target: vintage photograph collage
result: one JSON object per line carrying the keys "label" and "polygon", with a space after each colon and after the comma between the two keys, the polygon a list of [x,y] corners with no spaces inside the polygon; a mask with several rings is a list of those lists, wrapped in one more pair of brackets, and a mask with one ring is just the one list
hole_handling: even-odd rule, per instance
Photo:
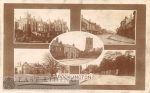
{"label": "vintage photograph collage", "polygon": [[[26,43],[31,45],[36,43],[37,44],[43,43],[48,45],[47,49],[35,49],[14,48],[14,79],[17,85],[37,83],[38,84],[62,84],[66,85],[70,84],[70,80],[79,79],[79,85],[105,85],[109,84],[112,85],[135,85],[135,66],[136,62],[135,58],[136,50],[123,50],[105,50],[105,45],[126,45],[135,44],[135,31],[136,15],[137,15],[135,10],[81,10],[80,19],[80,25],[81,31],[70,31],[70,9],[14,9],[14,43],[22,44]],[[75,70],[71,71],[71,66],[79,66]],[[109,18],[105,15],[111,15]],[[117,19],[114,18],[116,15]]]}
{"label": "vintage photograph collage", "polygon": [[[36,2],[28,3],[11,3],[3,3],[3,9],[1,9],[3,12],[3,18],[1,18],[1,26],[3,29],[2,57],[1,67],[3,68],[2,73],[2,85],[2,91],[12,90],[13,93],[13,90],[20,90],[19,93],[23,90],[33,89],[37,91],[36,89],[41,89],[68,90],[112,90],[128,90],[144,91],[146,88],[146,52],[147,42],[146,38],[147,32],[146,24],[147,20],[147,5],[142,3],[140,4],[135,3],[133,4],[107,4],[95,3],[87,4],[82,2],[76,3],[40,3]],[[150,91],[146,92],[138,92],[141,93],[150,93]]]}

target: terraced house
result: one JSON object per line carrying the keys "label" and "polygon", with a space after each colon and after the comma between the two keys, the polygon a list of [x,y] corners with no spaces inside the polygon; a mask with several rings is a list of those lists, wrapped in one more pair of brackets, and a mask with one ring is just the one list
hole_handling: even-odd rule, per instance
{"label": "terraced house", "polygon": [[92,20],[88,20],[83,17],[83,14],[81,17],[81,30],[87,32],[94,34],[101,34],[102,32],[102,27],[101,29],[100,25],[96,24],[97,23],[90,21]]}
{"label": "terraced house", "polygon": [[120,26],[117,30],[117,34],[119,34],[119,35],[134,39],[135,39],[135,23],[136,15],[136,11],[135,11],[129,16],[131,17],[127,17],[127,16],[120,22]]}
{"label": "terraced house", "polygon": [[60,42],[58,38],[55,38],[57,39],[52,41],[50,51],[53,57],[57,59],[69,59],[78,58],[79,56],[80,50],[78,48],[77,49],[73,43],[73,45],[65,44],[64,45],[61,41]]}

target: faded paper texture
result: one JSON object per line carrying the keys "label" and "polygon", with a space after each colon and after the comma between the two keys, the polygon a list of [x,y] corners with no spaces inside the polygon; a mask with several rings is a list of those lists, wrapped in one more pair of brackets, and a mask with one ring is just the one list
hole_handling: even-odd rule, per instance
{"label": "faded paper texture", "polygon": [[[99,93],[106,93],[104,92],[111,93],[149,93],[150,91],[150,78],[150,72],[148,68],[149,68],[150,64],[148,61],[150,60],[149,57],[149,53],[150,51],[148,47],[149,47],[149,37],[148,37],[150,33],[149,32],[150,29],[148,21],[149,20],[148,16],[150,15],[148,11],[150,8],[149,6],[150,2],[145,0],[145,1],[140,0],[136,1],[128,1],[130,0],[122,1],[118,1],[118,2],[113,0],[109,1],[104,1],[95,0],[91,1],[85,0],[77,0],[73,1],[67,0],[54,0],[50,1],[44,0],[42,1],[38,0],[40,1],[36,1],[36,3],[46,3],[50,4],[54,3],[69,4],[146,4],[146,46],[145,51],[146,49],[145,61],[146,61],[144,65],[145,65],[145,89],[143,90],[127,90],[123,90],[123,88],[120,90],[107,90],[105,87],[103,90],[103,88],[95,90],[85,89],[84,90],[80,89],[74,89],[70,90],[66,89],[46,89],[48,90],[38,89],[17,89],[7,90],[3,89],[3,85],[1,83],[1,89],[2,93],[14,92],[18,93],[37,92],[41,93],[48,92],[57,92],[55,93],[64,92],[69,92],[67,93],[74,92],[79,92],[92,93],[90,92]],[[47,45],[45,45],[44,44],[43,49],[37,49],[37,51],[33,48],[37,46],[33,44],[33,46],[31,50],[29,49],[23,49],[17,48],[17,47],[13,49],[14,53],[14,60],[24,60],[29,59],[29,54],[31,58],[32,56],[33,60],[37,60],[41,58],[41,56],[42,52],[43,52],[44,55],[44,51],[39,52],[45,49],[45,53],[46,52],[50,50],[47,49],[46,51]],[[2,50],[4,49],[3,45],[4,39],[3,41],[3,37],[5,38],[3,30],[4,29],[3,26],[4,26],[3,19],[4,17],[2,12],[1,17],[1,44]],[[77,56],[77,55],[66,53],[66,56],[61,58],[57,56],[54,55],[56,54],[52,54],[53,57],[57,59],[58,58],[62,63],[65,58],[65,62],[66,61],[65,57],[70,58],[76,58]],[[1,6],[5,2],[10,3],[8,2],[14,3],[12,2],[19,3],[35,3],[35,1],[31,0],[26,0],[18,1],[20,0],[11,1],[5,0],[7,1],[1,1]],[[115,50],[114,48],[110,48],[114,51],[105,50],[105,53],[111,54],[115,53]],[[3,74],[3,57],[4,59],[3,55],[1,61],[0,67],[2,68],[1,71],[1,77]],[[134,48],[129,46],[133,53],[132,55],[135,55],[136,52],[133,50],[135,50]],[[124,47],[122,51],[120,47],[119,51],[120,50],[123,55],[126,51]],[[132,80],[128,82],[134,84],[136,83],[131,81],[133,80],[134,82],[135,77],[129,79]],[[65,41],[66,40],[60,39],[63,40],[59,42],[65,43],[62,45],[66,46]],[[73,46],[73,43],[76,47],[75,42],[71,43],[67,43],[67,47],[68,45],[68,44]],[[3,82],[4,78],[5,77],[1,78],[0,76],[1,82]],[[87,50],[88,50],[93,47],[89,46],[88,46]],[[14,63],[14,67],[15,66],[21,63]],[[82,84],[87,86],[87,82],[86,82]],[[105,47],[108,49],[111,47],[107,46]],[[53,40],[53,41],[57,41],[57,38]],[[108,56],[110,55],[106,55],[106,58],[110,57]],[[83,68],[87,67],[87,65],[82,67]],[[1,51],[2,56],[3,54],[3,51]],[[10,74],[11,71],[9,73],[9,70],[7,74]],[[1,10],[3,10],[3,7],[1,7]],[[75,29],[79,29],[77,28],[73,28],[73,30]],[[129,84],[125,81],[125,82],[127,85]],[[91,83],[93,85],[90,81],[88,84],[88,85]],[[114,85],[117,82],[113,82]],[[11,74],[16,74],[14,73],[16,72],[12,73]],[[70,62],[69,60],[67,64]],[[120,83],[119,79],[118,77],[118,80]],[[69,82],[63,81],[67,83]],[[52,46],[53,44],[49,45]],[[12,56],[8,56],[11,57],[12,59]],[[40,48],[40,47],[41,46],[37,47]],[[138,57],[140,57],[139,54]],[[35,58],[38,57],[38,59]],[[125,45],[127,44],[122,44]],[[31,52],[26,52],[29,51]],[[8,65],[7,68],[9,67]],[[92,19],[91,21],[93,21]],[[81,45],[80,47],[82,47]],[[28,48],[30,48],[29,46]],[[138,49],[140,49],[139,47]],[[119,53],[118,55],[120,55]],[[79,60],[78,58],[77,60]],[[143,69],[142,71],[144,71]],[[107,79],[109,79],[108,77]],[[16,80],[18,80],[17,78]],[[100,79],[99,81],[101,81]],[[37,52],[34,52],[35,51]],[[83,54],[84,56],[84,53]],[[35,55],[37,56],[34,56]],[[5,75],[5,72],[4,73]]]}

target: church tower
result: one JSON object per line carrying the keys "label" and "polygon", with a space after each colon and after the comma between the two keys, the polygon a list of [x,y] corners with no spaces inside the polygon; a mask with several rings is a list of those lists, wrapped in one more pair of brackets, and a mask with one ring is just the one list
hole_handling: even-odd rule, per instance
{"label": "church tower", "polygon": [[89,37],[87,37],[86,40],[85,47],[85,51],[89,51],[89,50],[93,49],[93,38]]}

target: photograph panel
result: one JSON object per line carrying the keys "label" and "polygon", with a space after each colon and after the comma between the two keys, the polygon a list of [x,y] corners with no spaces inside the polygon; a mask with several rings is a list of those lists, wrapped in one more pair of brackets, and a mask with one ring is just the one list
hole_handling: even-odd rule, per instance
{"label": "photograph panel", "polygon": [[83,31],[91,33],[96,35],[103,40],[105,46],[106,45],[128,45],[135,44],[136,36],[135,30],[136,30],[136,15],[136,10],[81,10],[81,31]]}
{"label": "photograph panel", "polygon": [[135,85],[136,79],[136,70],[135,72],[136,64],[136,55],[135,50],[104,50],[103,57],[100,61],[94,64],[88,64],[82,65],[81,73],[83,74],[84,73],[92,74],[92,79],[83,81],[80,82],[80,85]]}
{"label": "photograph panel", "polygon": [[103,42],[96,36],[92,34],[85,32],[73,31],[75,32],[70,32],[63,34],[60,35],[53,39],[49,46],[49,50],[53,58],[57,61],[63,64],[70,65],[75,65],[77,66],[88,63],[88,62],[92,62],[97,59],[101,56],[102,56],[102,51],[103,53],[104,47]]}
{"label": "photograph panel", "polygon": [[57,36],[63,33],[71,31],[70,30],[70,10],[68,9],[14,9],[14,42],[17,43],[47,43],[51,42],[52,39]]}
{"label": "photograph panel", "polygon": [[64,65],[60,64],[51,58],[50,54],[48,49],[14,49],[14,80],[16,87],[17,88],[21,88],[19,87],[25,88],[31,86],[31,88],[35,86],[39,87],[41,85],[49,85],[49,87],[52,86],[62,85],[63,86],[70,85],[70,81],[63,78],[59,78],[58,75],[63,73],[64,74],[69,74],[69,66]]}

